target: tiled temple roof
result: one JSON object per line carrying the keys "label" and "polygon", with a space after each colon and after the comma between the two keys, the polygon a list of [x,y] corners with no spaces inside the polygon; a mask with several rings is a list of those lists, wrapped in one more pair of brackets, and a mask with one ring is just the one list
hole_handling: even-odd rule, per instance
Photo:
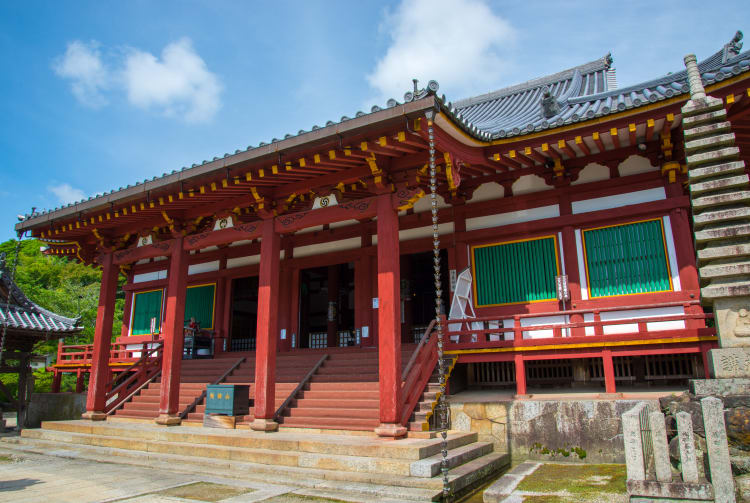
{"label": "tiled temple roof", "polygon": [[[461,128],[471,136],[481,141],[514,137],[625,111],[684,94],[689,93],[685,69],[649,81],[619,89],[613,87],[612,57],[608,54],[600,59],[551,75],[475,97],[450,103],[443,96],[437,100],[442,110]],[[147,186],[177,174],[180,181],[191,177],[191,170],[208,165],[222,169],[232,162],[233,156],[274,145],[278,152],[286,148],[288,142],[303,140],[305,135],[329,128],[336,135],[338,125],[378,113],[385,109],[374,105],[369,113],[359,111],[352,117],[343,116],[339,121],[328,120],[324,126],[315,125],[309,130],[300,130],[295,134],[286,134],[283,139],[272,138],[270,144],[265,142],[216,157],[149,179],[57,208],[25,215],[15,229],[23,230],[34,225],[24,221],[86,203],[84,210],[100,205],[107,205],[120,198],[118,194],[138,186]],[[750,50],[740,54],[742,33],[738,31],[734,38],[720,50],[698,64],[705,86],[750,71]],[[404,94],[403,103],[391,98],[385,108],[391,108],[436,94],[439,86],[431,80],[426,89]],[[549,88],[550,96],[546,110],[542,103],[545,88]]]}
{"label": "tiled temple roof", "polygon": [[[49,311],[30,301],[16,284],[10,280],[10,272],[6,269],[4,256],[0,254],[0,328],[7,325],[9,329],[22,330],[37,332],[54,333],[59,336],[78,332],[83,329],[78,324],[79,319],[68,318]],[[9,297],[10,301],[6,307],[6,302]]]}
{"label": "tiled temple roof", "polygon": [[[607,115],[653,103],[689,92],[686,69],[638,84],[619,89],[610,89],[608,78],[612,61],[609,54],[601,59],[545,77],[476,97],[446,104],[445,109],[466,131],[482,141],[517,136]],[[738,31],[734,38],[720,50],[698,64],[704,86],[750,71],[750,50],[740,54],[742,33]],[[545,108],[543,101],[544,90],[549,90],[551,104]]]}

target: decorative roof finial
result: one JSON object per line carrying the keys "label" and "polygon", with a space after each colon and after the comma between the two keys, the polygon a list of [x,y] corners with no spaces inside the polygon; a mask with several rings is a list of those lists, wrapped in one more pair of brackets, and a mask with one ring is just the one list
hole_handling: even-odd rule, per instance
{"label": "decorative roof finial", "polygon": [[730,41],[730,42],[724,45],[722,59],[722,63],[724,63],[729,59],[739,54],[742,48],[743,44],[741,41],[743,39],[743,35],[742,31],[738,30]]}
{"label": "decorative roof finial", "polygon": [[412,78],[413,84],[413,91],[415,96],[417,95],[419,91],[418,88],[418,79],[414,78],[413,80]]}
{"label": "decorative roof finial", "polygon": [[550,118],[555,116],[560,113],[560,105],[556,98],[551,94],[549,87],[545,86],[543,93],[543,97],[541,102],[543,114],[546,118]]}
{"label": "decorative roof finial", "polygon": [[687,78],[691,96],[691,99],[696,100],[704,100],[706,97],[705,90],[703,86],[700,73],[697,64],[697,59],[695,54],[689,54],[684,57],[684,61],[687,71]]}

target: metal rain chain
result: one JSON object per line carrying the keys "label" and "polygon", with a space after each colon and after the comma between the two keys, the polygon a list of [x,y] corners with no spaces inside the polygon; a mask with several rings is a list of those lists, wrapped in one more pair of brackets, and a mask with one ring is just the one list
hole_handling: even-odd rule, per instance
{"label": "metal rain chain", "polygon": [[442,440],[441,451],[442,455],[441,470],[443,481],[443,501],[451,501],[451,490],[448,478],[448,469],[447,456],[448,452],[447,433],[447,404],[445,400],[446,380],[445,363],[443,357],[443,331],[441,315],[442,296],[440,250],[440,242],[438,226],[437,185],[435,154],[435,146],[432,120],[434,116],[434,111],[425,112],[428,123],[429,155],[430,193],[433,239],[433,253],[435,296],[435,317],[437,332],[437,346],[439,373],[439,381],[440,389],[437,408],[440,421],[439,429]]}

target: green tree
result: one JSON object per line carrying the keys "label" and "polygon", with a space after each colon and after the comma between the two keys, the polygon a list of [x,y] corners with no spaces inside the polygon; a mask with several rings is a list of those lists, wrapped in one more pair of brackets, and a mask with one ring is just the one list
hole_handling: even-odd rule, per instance
{"label": "green tree", "polygon": [[[21,241],[19,257],[15,277],[15,282],[28,298],[44,308],[67,317],[80,317],[79,325],[85,327],[79,335],[64,338],[64,344],[84,344],[93,342],[101,276],[99,269],[62,257],[46,255],[41,251],[42,243],[34,239]],[[113,340],[120,335],[124,302],[124,292],[121,287],[124,281],[122,277],[117,293],[115,316],[112,336]],[[57,338],[37,343],[34,349],[35,353],[56,356]],[[16,240],[9,240],[0,244],[0,254],[5,252],[7,261],[6,268],[11,269],[14,260]],[[49,391],[51,384],[51,375],[43,372],[35,372],[35,391]],[[10,374],[0,374],[0,380],[14,390],[17,385],[17,377],[13,378]],[[63,381],[63,389],[73,389],[75,379],[66,375]]]}

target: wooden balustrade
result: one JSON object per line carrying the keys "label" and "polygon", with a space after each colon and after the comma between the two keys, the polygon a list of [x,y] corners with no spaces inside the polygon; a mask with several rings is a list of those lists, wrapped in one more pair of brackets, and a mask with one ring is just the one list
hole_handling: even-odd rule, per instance
{"label": "wooden balustrade", "polygon": [[[693,308],[700,305],[697,300],[689,302],[668,302],[655,304],[572,310],[505,316],[485,316],[460,320],[450,320],[448,327],[460,325],[463,329],[446,331],[446,345],[451,349],[465,349],[487,347],[510,347],[546,344],[553,340],[555,344],[571,344],[604,340],[627,339],[639,336],[670,338],[684,336],[686,332],[703,335],[715,335],[714,328],[705,328],[705,321],[714,317]],[[682,306],[685,311],[681,314],[611,320],[602,319],[602,314],[608,312],[622,312],[669,307]],[[523,319],[555,316],[588,315],[592,317],[591,321],[523,325]],[[648,328],[651,323],[683,321],[685,328],[665,329],[657,330]],[[524,338],[524,332],[551,331],[552,337]],[[625,332],[621,329],[615,334],[606,334],[605,329],[613,327],[621,327],[635,324],[635,330]],[[571,336],[574,330],[581,332],[587,328],[593,331],[592,335]],[[512,319],[513,327],[503,327],[503,320]],[[514,338],[506,340],[505,333],[512,333]],[[482,328],[476,328],[479,323]]]}
{"label": "wooden balustrade", "polygon": [[[402,374],[402,409],[401,424],[406,425],[428,382],[437,362],[437,337],[434,331],[435,321],[434,319],[427,328],[417,347],[413,353]],[[441,324],[445,327],[445,321],[444,317]]]}

